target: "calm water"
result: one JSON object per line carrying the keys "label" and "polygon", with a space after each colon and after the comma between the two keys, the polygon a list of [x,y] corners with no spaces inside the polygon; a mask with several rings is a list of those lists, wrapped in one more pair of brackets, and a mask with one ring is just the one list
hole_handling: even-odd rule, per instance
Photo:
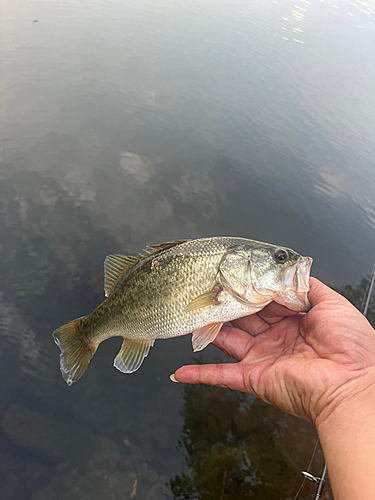
{"label": "calm water", "polygon": [[[194,358],[189,337],[157,342],[139,371],[126,377],[111,366],[121,341],[113,338],[102,345],[82,380],[68,388],[58,372],[58,351],[50,334],[56,327],[93,310],[103,299],[103,259],[110,253],[137,254],[146,244],[212,235],[237,235],[285,245],[314,257],[313,275],[333,285],[356,283],[371,270],[375,248],[375,1],[269,0],[34,0],[0,0],[0,390],[0,491],[4,500],[194,499],[293,498],[300,484],[300,470],[306,469],[315,438],[312,427],[245,396],[228,391],[198,387],[185,388],[169,381],[169,374],[182,364],[225,359],[211,346]],[[318,453],[315,473],[319,473],[323,457]],[[312,490],[303,490],[300,498],[311,498]]]}

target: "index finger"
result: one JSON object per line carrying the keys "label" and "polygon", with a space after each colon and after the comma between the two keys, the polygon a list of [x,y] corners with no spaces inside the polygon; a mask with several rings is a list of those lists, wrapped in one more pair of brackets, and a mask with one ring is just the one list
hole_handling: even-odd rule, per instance
{"label": "index finger", "polygon": [[194,365],[183,366],[176,371],[172,379],[172,381],[193,384],[202,384],[227,388],[244,392],[247,392],[244,381],[243,367],[241,363],[226,363],[222,364]]}

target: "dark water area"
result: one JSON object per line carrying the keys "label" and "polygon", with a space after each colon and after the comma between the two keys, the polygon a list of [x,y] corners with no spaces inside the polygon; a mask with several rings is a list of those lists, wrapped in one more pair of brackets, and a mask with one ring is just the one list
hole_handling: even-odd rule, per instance
{"label": "dark water area", "polygon": [[[103,299],[103,260],[108,253],[136,254],[148,244],[214,235],[236,235],[287,246],[315,259],[311,274],[334,286],[355,285],[371,272],[375,249],[375,1],[280,0],[276,1],[210,0],[50,1],[0,0],[0,467],[1,498],[5,500],[164,499],[294,499],[316,441],[313,427],[247,396],[220,389],[172,384],[168,376],[183,364],[225,359],[212,345],[194,357],[188,336],[157,342],[139,371],[124,376],[111,365],[122,341],[114,338],[102,344],[83,379],[69,388],[60,376],[57,347],[50,336],[54,328],[92,311]],[[312,471],[319,475],[323,459],[319,450]],[[307,483],[298,498],[312,498],[313,488]]]}

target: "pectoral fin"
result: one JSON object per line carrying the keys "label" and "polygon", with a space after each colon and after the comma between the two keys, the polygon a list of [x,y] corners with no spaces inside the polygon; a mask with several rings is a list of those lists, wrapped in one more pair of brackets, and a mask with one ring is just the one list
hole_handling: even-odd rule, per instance
{"label": "pectoral fin", "polygon": [[195,352],[203,350],[208,344],[213,342],[222,327],[223,323],[214,323],[207,325],[198,329],[193,332],[192,341],[193,351]]}
{"label": "pectoral fin", "polygon": [[219,305],[220,303],[218,296],[223,289],[222,284],[216,284],[212,289],[205,293],[197,297],[191,302],[190,302],[186,308],[186,311],[193,311],[205,307],[215,305]]}
{"label": "pectoral fin", "polygon": [[141,365],[144,359],[148,354],[150,349],[154,344],[154,340],[133,340],[124,338],[121,348],[114,361],[114,366],[120,371],[124,373],[132,373],[136,371]]}

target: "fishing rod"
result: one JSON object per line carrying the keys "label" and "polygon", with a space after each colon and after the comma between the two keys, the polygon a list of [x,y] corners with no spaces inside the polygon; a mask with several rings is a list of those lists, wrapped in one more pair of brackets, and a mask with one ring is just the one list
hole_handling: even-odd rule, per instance
{"label": "fishing rod", "polygon": [[[308,480],[317,484],[317,488],[314,500],[321,500],[325,483],[325,479],[327,474],[327,466],[325,460],[322,473],[320,478],[313,475],[309,472],[309,470],[315,454],[319,440],[319,437],[316,441],[314,449],[307,471],[301,471],[304,478],[300,488],[298,491],[294,500],[296,500],[303,486],[305,480]],[[365,304],[363,309],[362,314],[366,317],[374,284],[375,280],[375,260],[370,278],[370,282],[366,298]]]}
{"label": "fishing rod", "polygon": [[367,314],[367,312],[369,304],[372,291],[375,279],[375,261],[374,264],[372,271],[372,274],[370,282],[369,290],[367,296],[365,305],[362,313],[365,317]]}

